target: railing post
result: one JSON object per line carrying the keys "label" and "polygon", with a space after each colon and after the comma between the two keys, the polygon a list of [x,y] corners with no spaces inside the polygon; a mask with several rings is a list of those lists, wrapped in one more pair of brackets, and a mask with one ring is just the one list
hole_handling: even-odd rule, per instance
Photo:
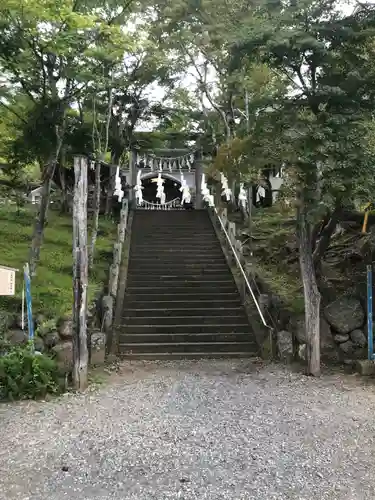
{"label": "railing post", "polygon": [[373,303],[372,280],[372,263],[367,266],[367,319],[368,341],[368,360],[374,360],[373,335]]}

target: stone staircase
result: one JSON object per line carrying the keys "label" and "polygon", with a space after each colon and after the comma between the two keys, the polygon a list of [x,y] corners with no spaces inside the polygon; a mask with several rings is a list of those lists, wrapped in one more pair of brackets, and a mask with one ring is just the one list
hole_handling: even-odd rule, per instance
{"label": "stone staircase", "polygon": [[145,211],[139,210],[134,213],[127,279],[122,318],[119,334],[119,348],[121,357],[140,359],[211,358],[228,357],[245,357],[257,354],[258,348],[231,272],[227,264],[207,211]]}

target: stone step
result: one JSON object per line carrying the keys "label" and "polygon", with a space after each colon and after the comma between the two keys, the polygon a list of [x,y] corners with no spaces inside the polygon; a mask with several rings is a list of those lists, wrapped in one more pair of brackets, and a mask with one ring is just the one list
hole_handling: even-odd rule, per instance
{"label": "stone step", "polygon": [[125,324],[129,326],[140,325],[146,326],[150,325],[154,326],[181,325],[215,325],[218,327],[225,324],[241,324],[246,323],[247,318],[243,312],[235,314],[231,314],[230,316],[223,315],[209,316],[178,316],[158,315],[145,317],[143,316],[131,316],[124,310],[122,318],[122,324]]}
{"label": "stone step", "polygon": [[144,260],[146,259],[156,261],[160,260],[161,261],[177,262],[181,261],[194,262],[203,262],[213,260],[221,260],[225,257],[223,253],[217,249],[212,249],[208,251],[197,248],[194,250],[174,249],[165,249],[156,251],[151,245],[147,250],[143,249],[140,251],[137,249],[132,249],[129,254],[129,260]]}
{"label": "stone step", "polygon": [[181,290],[174,293],[166,291],[168,292],[161,294],[160,293],[159,289],[151,291],[147,291],[148,289],[138,291],[133,289],[130,293],[129,289],[125,294],[124,304],[129,304],[132,302],[143,301],[150,304],[157,303],[177,303],[179,302],[184,303],[188,302],[190,303],[197,302],[206,306],[206,303],[231,302],[235,302],[240,301],[238,291],[226,292],[204,292],[198,291],[194,293],[186,292],[184,287]]}
{"label": "stone step", "polygon": [[138,254],[138,255],[142,253],[146,255],[150,253],[151,250],[153,254],[164,253],[170,254],[175,253],[188,254],[199,253],[206,253],[204,254],[214,253],[215,255],[220,254],[221,248],[218,247],[217,243],[213,242],[210,245],[190,242],[189,244],[169,243],[163,244],[163,245],[150,242],[150,244],[132,245],[130,249],[130,255]]}
{"label": "stone step", "polygon": [[155,269],[162,270],[167,269],[174,273],[174,272],[183,271],[194,273],[196,271],[206,270],[211,272],[217,270],[215,271],[220,271],[225,270],[229,273],[230,272],[228,268],[227,264],[223,258],[223,262],[179,262],[175,261],[171,262],[165,261],[153,261],[150,259],[144,262],[139,263],[132,259],[131,261],[132,267],[128,270],[130,271],[134,270],[147,272]]}
{"label": "stone step", "polygon": [[142,293],[147,294],[158,294],[162,296],[166,293],[180,296],[185,294],[187,295],[194,294],[198,297],[202,294],[207,294],[212,295],[217,292],[224,293],[239,293],[233,280],[228,280],[225,284],[221,284],[220,289],[214,286],[210,283],[197,282],[186,285],[180,281],[173,285],[169,283],[162,288],[160,284],[154,285],[146,283],[141,284],[137,283],[131,284],[127,281],[127,294],[137,293],[138,294]]}
{"label": "stone step", "polygon": [[199,279],[207,277],[211,279],[220,279],[230,277],[228,269],[218,269],[196,268],[194,271],[182,268],[176,269],[171,269],[167,267],[160,268],[156,267],[152,269],[144,269],[141,267],[129,271],[128,277],[132,279],[144,279],[146,276],[148,280],[156,279],[158,278],[162,280],[170,280],[174,278],[178,280],[183,279],[181,280]]}
{"label": "stone step", "polygon": [[149,361],[156,360],[162,360],[166,361],[177,360],[198,360],[205,359],[209,360],[220,359],[229,359],[250,358],[258,356],[258,352],[232,352],[228,353],[224,352],[199,352],[171,353],[151,353],[147,352],[129,353],[122,353],[120,350],[119,355],[122,359],[132,360],[145,360]]}
{"label": "stone step", "polygon": [[143,334],[176,334],[180,333],[187,334],[197,334],[201,333],[210,334],[227,334],[240,332],[240,333],[248,331],[250,335],[251,330],[247,321],[232,321],[232,323],[223,324],[223,323],[218,324],[202,323],[184,325],[176,321],[175,324],[152,325],[148,324],[144,324],[132,325],[124,324],[119,327],[118,328],[119,335],[125,335],[132,334],[136,335]]}
{"label": "stone step", "polygon": [[119,344],[129,344],[134,343],[139,344],[146,343],[155,344],[160,343],[164,344],[173,343],[183,343],[187,342],[199,344],[200,342],[207,343],[213,343],[218,342],[223,343],[227,342],[231,343],[238,342],[247,342],[251,341],[252,334],[248,332],[244,333],[243,332],[231,333],[186,333],[176,333],[164,334],[160,333],[154,334],[155,333],[145,334],[121,334],[119,337]]}
{"label": "stone step", "polygon": [[132,309],[141,309],[162,310],[169,309],[173,310],[185,307],[196,309],[204,308],[210,310],[238,307],[242,307],[240,298],[238,295],[232,299],[225,299],[223,298],[215,300],[210,297],[203,299],[196,299],[191,297],[179,299],[178,297],[174,296],[168,300],[163,296],[156,300],[145,299],[144,297],[135,298],[133,297],[125,297],[124,304],[123,302],[124,311],[128,311]]}
{"label": "stone step", "polygon": [[217,244],[216,236],[212,235],[207,235],[203,237],[195,237],[193,233],[187,235],[186,232],[184,237],[172,236],[165,235],[162,237],[156,237],[152,236],[150,237],[142,236],[134,237],[131,243],[131,246],[139,246],[143,245],[154,244],[158,246],[181,245],[186,245],[199,244],[203,246]]}
{"label": "stone step", "polygon": [[223,316],[227,317],[240,316],[244,315],[244,310],[242,305],[238,305],[233,307],[210,307],[212,308],[197,307],[199,308],[189,307],[189,304],[185,304],[185,307],[178,308],[166,307],[164,309],[156,308],[153,309],[149,308],[142,308],[132,309],[128,307],[124,308],[124,313],[123,317],[134,319],[137,318],[145,318],[184,317],[199,317],[203,319],[203,317],[208,317]]}
{"label": "stone step", "polygon": [[227,278],[223,277],[222,279],[215,278],[211,278],[210,275],[202,275],[195,277],[190,277],[186,279],[182,278],[159,276],[161,275],[149,276],[145,275],[134,277],[131,273],[127,279],[127,286],[144,286],[154,287],[159,286],[161,291],[167,290],[171,287],[178,286],[187,286],[185,287],[193,286],[202,287],[200,286],[209,285],[213,291],[215,288],[234,283],[233,278],[228,276]]}
{"label": "stone step", "polygon": [[257,351],[257,345],[253,342],[201,342],[195,343],[191,342],[177,343],[130,343],[120,343],[120,352],[125,354],[135,352],[133,353],[147,352],[156,354],[157,353],[180,353],[201,351],[230,353],[231,352],[251,352],[253,353]]}
{"label": "stone step", "polygon": [[143,254],[138,256],[137,255],[131,256],[131,261],[133,265],[154,264],[158,264],[163,265],[165,264],[176,265],[180,262],[185,265],[190,266],[197,264],[210,265],[222,264],[227,262],[223,254],[217,254],[217,256],[212,256],[205,254],[201,254],[199,258],[197,258],[197,255],[187,254],[183,257],[179,256],[179,260],[175,259],[171,260],[171,256],[166,255],[166,256],[157,255],[150,253],[146,255]]}

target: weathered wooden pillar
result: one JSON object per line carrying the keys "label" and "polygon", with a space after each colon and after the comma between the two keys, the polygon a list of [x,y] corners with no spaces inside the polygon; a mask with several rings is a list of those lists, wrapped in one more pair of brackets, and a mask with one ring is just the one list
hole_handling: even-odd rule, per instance
{"label": "weathered wooden pillar", "polygon": [[195,188],[196,192],[195,203],[195,208],[198,209],[202,209],[203,207],[203,201],[201,191],[201,183],[203,170],[202,159],[202,155],[201,151],[199,151],[196,156],[195,163]]}
{"label": "weathered wooden pillar", "polygon": [[126,231],[129,204],[127,199],[124,199],[123,202],[122,208],[120,212],[120,222],[118,225],[118,242],[123,243],[124,243]]}
{"label": "weathered wooden pillar", "polygon": [[88,178],[87,159],[83,157],[77,156],[74,159],[74,173],[75,177],[73,209],[73,291],[74,295],[73,312],[73,381],[75,389],[81,391],[86,389],[88,382],[88,361],[89,357],[88,353],[87,332],[87,306],[88,272],[87,231],[87,208]]}
{"label": "weathered wooden pillar", "polygon": [[130,203],[133,208],[135,201],[134,185],[135,187],[137,176],[137,154],[135,150],[131,150],[130,152],[129,165],[129,180],[128,184],[130,185],[129,198]]}

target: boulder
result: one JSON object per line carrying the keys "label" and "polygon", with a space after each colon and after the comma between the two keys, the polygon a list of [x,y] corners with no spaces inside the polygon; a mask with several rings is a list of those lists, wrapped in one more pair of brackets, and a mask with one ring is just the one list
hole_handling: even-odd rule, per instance
{"label": "boulder", "polygon": [[356,329],[350,333],[350,338],[355,345],[362,348],[366,346],[367,344],[367,339],[363,331],[358,329]]}
{"label": "boulder", "polygon": [[37,314],[37,316],[35,318],[35,324],[37,328],[38,328],[44,324],[47,320],[45,316],[42,314]]}
{"label": "boulder", "polygon": [[339,345],[339,349],[346,355],[352,355],[354,351],[354,345],[352,341],[349,340]]}
{"label": "boulder", "polygon": [[72,318],[68,317],[64,318],[61,318],[58,323],[57,328],[58,326],[58,332],[62,340],[68,340],[72,339],[73,335],[73,322]]}
{"label": "boulder", "polygon": [[338,335],[334,335],[334,341],[339,344],[346,342],[349,340],[349,335],[347,334],[336,334]]}
{"label": "boulder", "polygon": [[[321,349],[328,348],[333,348],[334,344],[330,327],[326,320],[321,316],[320,323]],[[305,316],[300,316],[295,320],[294,324],[294,328],[295,334],[297,339],[300,344],[306,344],[307,338],[306,339],[305,320]]]}
{"label": "boulder", "polygon": [[6,333],[4,337],[6,341],[10,344],[14,346],[21,345],[25,345],[28,341],[28,335],[26,331],[19,329],[15,329],[13,330],[8,330]]}
{"label": "boulder", "polygon": [[90,361],[92,365],[104,364],[105,360],[106,344],[106,335],[104,332],[96,331],[91,334],[90,341]]}
{"label": "boulder", "polygon": [[357,360],[356,364],[356,368],[359,374],[363,376],[374,376],[375,374],[375,365],[374,361],[366,360]]}
{"label": "boulder", "polygon": [[56,361],[60,369],[66,372],[70,372],[73,367],[73,346],[71,341],[65,341],[53,347],[52,351],[53,351],[55,355]]}
{"label": "boulder", "polygon": [[362,327],[365,320],[365,315],[361,304],[358,299],[347,297],[342,297],[327,305],[324,309],[324,315],[329,324],[340,334],[347,334],[354,330]]}
{"label": "boulder", "polygon": [[52,331],[48,333],[47,333],[45,337],[44,338],[44,342],[46,347],[51,349],[59,343],[60,339],[59,335],[57,331]]}
{"label": "boulder", "polygon": [[45,345],[44,344],[43,339],[37,336],[34,339],[34,345],[35,351],[37,351],[43,353],[45,349]]}
{"label": "boulder", "polygon": [[293,357],[293,334],[285,330],[277,332],[277,346],[280,359],[288,362],[292,361]]}
{"label": "boulder", "polygon": [[28,320],[27,318],[27,314],[25,310],[24,318],[24,322],[22,322],[22,313],[19,313],[14,316],[14,318],[13,325],[15,329],[22,329],[22,327],[23,325],[26,329],[27,327]]}

